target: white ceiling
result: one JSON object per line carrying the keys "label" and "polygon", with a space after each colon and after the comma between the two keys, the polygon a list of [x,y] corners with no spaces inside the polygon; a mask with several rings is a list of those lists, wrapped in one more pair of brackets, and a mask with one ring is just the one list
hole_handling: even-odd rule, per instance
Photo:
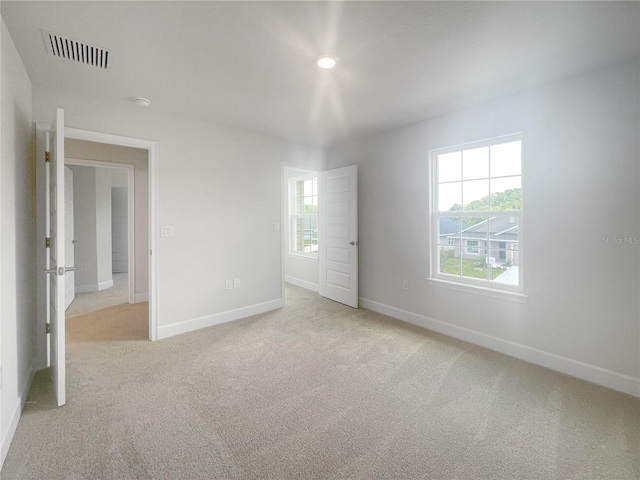
{"label": "white ceiling", "polygon": [[[640,56],[640,2],[250,2],[2,2],[1,11],[33,83],[105,97],[119,103],[137,95],[151,99],[153,109],[268,134],[311,145],[330,146],[349,137],[391,128],[558,78]],[[46,52],[40,28],[110,50],[109,68],[104,70],[53,57]],[[335,53],[341,60],[333,71],[322,71],[315,66],[314,57],[323,52]]]}

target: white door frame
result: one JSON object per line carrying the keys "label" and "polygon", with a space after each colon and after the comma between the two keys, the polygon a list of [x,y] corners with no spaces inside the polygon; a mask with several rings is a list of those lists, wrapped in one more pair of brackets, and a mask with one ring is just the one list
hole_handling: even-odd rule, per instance
{"label": "white door frame", "polygon": [[128,203],[127,207],[128,211],[128,290],[129,299],[128,302],[132,304],[136,303],[135,296],[135,199],[134,191],[135,187],[135,169],[133,164],[129,164],[105,161],[89,160],[65,157],[65,165],[73,165],[93,167],[97,168],[126,169],[128,177]]}
{"label": "white door frame", "polygon": [[[152,342],[158,339],[157,302],[157,239],[155,234],[157,227],[157,142],[153,141],[74,128],[65,127],[65,138],[128,147],[143,149],[148,151],[149,197],[149,246],[150,250],[149,265],[149,338]],[[44,161],[39,161],[44,155],[44,135],[50,128],[50,124],[36,123],[37,176],[37,188],[44,179]],[[38,363],[42,369],[46,366],[46,342],[45,321],[40,321],[37,328],[38,348]],[[44,319],[44,282],[38,284],[38,318]],[[37,258],[38,271],[44,271],[44,254]],[[43,198],[37,208],[37,214],[41,216],[44,212]],[[38,236],[44,243],[44,235],[39,230]]]}

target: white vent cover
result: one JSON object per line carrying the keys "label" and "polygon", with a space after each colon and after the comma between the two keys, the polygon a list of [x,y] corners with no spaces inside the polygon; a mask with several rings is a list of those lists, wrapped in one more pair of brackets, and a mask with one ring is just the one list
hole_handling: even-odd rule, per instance
{"label": "white vent cover", "polygon": [[100,68],[107,69],[109,57],[109,50],[96,46],[70,39],[64,36],[54,34],[48,31],[42,30],[45,46],[49,54],[58,57]]}

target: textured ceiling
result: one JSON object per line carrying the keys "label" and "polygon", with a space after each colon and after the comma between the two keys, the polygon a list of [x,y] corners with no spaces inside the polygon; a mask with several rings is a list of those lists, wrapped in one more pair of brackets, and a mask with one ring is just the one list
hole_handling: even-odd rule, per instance
{"label": "textured ceiling", "polygon": [[[328,146],[354,136],[394,127],[552,80],[640,56],[640,2],[181,2],[2,2],[1,11],[33,83],[95,95],[122,102],[135,95],[150,98],[153,109],[273,135],[309,145]],[[110,50],[109,68],[104,70],[53,57],[45,51],[41,29]],[[334,52],[341,60],[334,71],[320,71],[313,60],[321,52]]]}

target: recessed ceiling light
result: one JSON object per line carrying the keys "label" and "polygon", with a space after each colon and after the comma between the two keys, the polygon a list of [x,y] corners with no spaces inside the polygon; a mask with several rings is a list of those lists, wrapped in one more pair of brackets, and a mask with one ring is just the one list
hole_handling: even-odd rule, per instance
{"label": "recessed ceiling light", "polygon": [[322,54],[316,58],[316,63],[318,67],[325,69],[330,69],[336,66],[338,61],[338,57],[334,55],[328,54]]}
{"label": "recessed ceiling light", "polygon": [[134,102],[138,105],[141,106],[145,107],[149,107],[151,103],[151,101],[145,98],[141,97],[135,97],[131,100]]}

